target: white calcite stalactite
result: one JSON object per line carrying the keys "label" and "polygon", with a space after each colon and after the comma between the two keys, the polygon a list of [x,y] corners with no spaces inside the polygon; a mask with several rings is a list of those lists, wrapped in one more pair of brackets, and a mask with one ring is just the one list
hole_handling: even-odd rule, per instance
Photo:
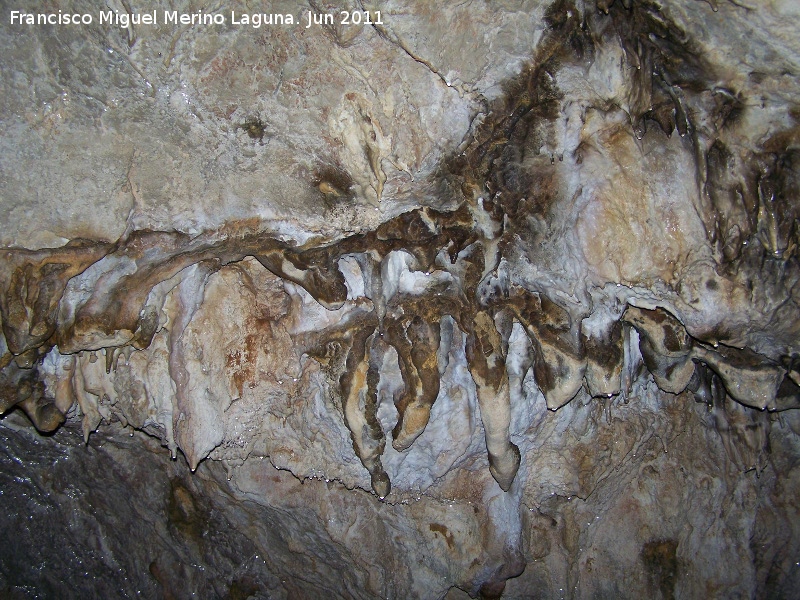
{"label": "white calcite stalactite", "polygon": [[216,412],[203,392],[203,388],[192,382],[187,366],[187,357],[183,337],[187,327],[203,301],[204,291],[209,277],[214,270],[213,266],[200,263],[191,267],[181,280],[175,291],[175,310],[170,319],[169,342],[169,373],[175,385],[175,411],[173,415],[173,425],[177,442],[185,454],[191,470],[194,471],[201,460],[222,441],[223,433],[214,417]]}
{"label": "white calcite stalactite", "polygon": [[74,361],[74,372],[71,378],[71,384],[73,388],[74,396],[83,415],[82,420],[82,425],[84,441],[88,443],[89,435],[97,429],[103,419],[98,406],[98,397],[90,392],[86,388],[86,383],[83,371],[81,357]]}
{"label": "white calcite stalactite", "polygon": [[520,453],[518,447],[510,441],[509,431],[511,414],[509,382],[505,359],[502,349],[500,336],[495,327],[493,320],[484,312],[480,312],[475,315],[475,328],[473,333],[467,337],[466,351],[471,374],[477,389],[477,393],[485,435],[491,474],[504,491],[510,490],[520,464]]}

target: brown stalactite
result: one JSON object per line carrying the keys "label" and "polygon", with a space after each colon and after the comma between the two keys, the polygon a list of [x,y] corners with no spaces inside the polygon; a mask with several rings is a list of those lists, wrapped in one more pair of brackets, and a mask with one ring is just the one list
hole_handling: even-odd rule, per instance
{"label": "brown stalactite", "polygon": [[55,331],[58,305],[68,281],[102,258],[109,251],[109,245],[77,242],[59,249],[33,251],[4,249],[0,251],[0,262],[4,265],[0,273],[0,310],[2,314],[3,333],[10,351],[17,355],[46,343]]}
{"label": "brown stalactite", "polygon": [[678,320],[662,310],[649,311],[630,306],[623,316],[624,321],[636,328],[640,336],[640,348],[645,364],[660,388],[671,393],[679,394],[686,388],[694,372],[694,363],[691,358],[693,342]]}
{"label": "brown stalactite", "polygon": [[583,344],[586,356],[587,366],[585,377],[588,389],[592,396],[609,397],[619,394],[621,390],[621,377],[624,366],[623,335],[623,325],[621,321],[616,321],[606,335],[597,337],[587,336]]}
{"label": "brown stalactite", "polygon": [[395,404],[398,411],[398,421],[393,432],[393,446],[399,451],[407,450],[416,439],[424,430],[429,420],[431,408],[439,392],[439,376],[437,360],[437,354],[439,346],[439,324],[425,322],[419,314],[407,320],[404,327],[401,320],[394,320],[386,325],[387,340],[397,350],[405,390]]}
{"label": "brown stalactite", "polygon": [[385,498],[390,492],[390,481],[382,465],[380,457],[383,452],[385,442],[382,431],[378,425],[376,417],[377,403],[377,366],[371,359],[370,350],[374,342],[375,327],[359,327],[352,335],[351,346],[348,352],[344,371],[340,377],[340,383],[345,423],[350,431],[355,451],[364,466],[370,474],[373,489],[380,498]]}
{"label": "brown stalactite", "polygon": [[549,410],[556,410],[573,399],[582,385],[587,368],[587,363],[584,351],[579,345],[580,340],[575,341],[571,331],[569,315],[557,305],[545,297],[527,294],[515,288],[511,302],[517,318],[526,330],[531,342],[531,349],[534,356],[534,373],[537,384],[545,397]]}

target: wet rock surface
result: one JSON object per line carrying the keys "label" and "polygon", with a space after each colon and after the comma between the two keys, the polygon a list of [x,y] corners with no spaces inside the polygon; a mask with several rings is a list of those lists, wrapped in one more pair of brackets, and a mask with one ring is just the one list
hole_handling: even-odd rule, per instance
{"label": "wet rock surface", "polygon": [[[608,597],[788,596],[798,586],[797,419],[800,398],[798,278],[798,80],[800,48],[791,4],[607,2],[464,3],[435,9],[413,1],[343,8],[381,12],[381,24],[304,26],[306,14],[339,13],[326,3],[272,5],[273,14],[294,14],[300,25],[236,26],[226,7],[226,25],[44,26],[2,25],[3,68],[0,261],[0,379],[4,536],[19,541],[0,561],[0,586],[10,595],[309,598]],[[98,13],[93,3],[73,2],[69,10]],[[142,13],[148,8],[121,3],[119,13]]]}

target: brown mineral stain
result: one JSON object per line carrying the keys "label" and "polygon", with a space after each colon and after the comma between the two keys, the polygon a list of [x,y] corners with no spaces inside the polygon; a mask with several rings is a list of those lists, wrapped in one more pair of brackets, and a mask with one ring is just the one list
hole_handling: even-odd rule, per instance
{"label": "brown mineral stain", "polygon": [[436,523],[431,523],[429,526],[430,531],[441,534],[444,538],[447,544],[449,549],[454,550],[454,537],[447,527],[443,525]]}
{"label": "brown mineral stain", "polygon": [[237,579],[232,582],[227,594],[224,596],[225,600],[246,600],[246,599],[257,595],[261,590],[260,586],[249,576],[244,576]]}
{"label": "brown mineral stain", "polygon": [[662,539],[648,542],[644,544],[640,555],[645,566],[649,585],[653,591],[658,590],[661,598],[665,600],[674,598],[675,586],[677,578],[678,564],[676,553],[678,542],[673,539]]}
{"label": "brown mineral stain", "polygon": [[171,479],[170,484],[170,494],[168,506],[168,520],[170,525],[174,527],[177,532],[189,539],[198,542],[202,540],[206,516],[197,504],[191,491],[178,479]]}
{"label": "brown mineral stain", "polygon": [[241,396],[243,392],[243,385],[245,381],[245,377],[243,374],[243,367],[247,362],[247,355],[239,349],[233,351],[228,353],[226,359],[226,366],[230,377],[233,379],[234,385],[238,392],[239,396]]}
{"label": "brown mineral stain", "polygon": [[149,572],[161,587],[162,597],[165,600],[174,600],[178,597],[172,588],[173,588],[171,581],[166,569],[160,565],[158,561],[152,561],[149,566]]}

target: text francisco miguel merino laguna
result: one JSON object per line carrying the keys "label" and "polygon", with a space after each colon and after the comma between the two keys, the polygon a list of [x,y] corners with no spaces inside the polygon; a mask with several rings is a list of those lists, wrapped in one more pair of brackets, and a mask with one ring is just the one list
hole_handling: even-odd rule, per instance
{"label": "text francisco miguel merino laguna", "polygon": [[[230,21],[221,13],[205,13],[201,10],[188,13],[166,10],[141,13],[129,13],[109,10],[98,12],[98,24],[107,24],[127,28],[132,25],[156,25],[163,24],[208,26],[209,25],[247,25],[257,29],[264,25],[297,25],[304,24],[306,28],[316,25],[332,25],[336,22],[342,25],[382,25],[381,11],[340,11],[336,14],[322,13],[313,13],[306,9],[302,16],[297,18],[292,13],[238,13],[230,10]],[[95,17],[88,13],[68,13],[60,10],[55,13],[27,13],[22,11],[12,10],[10,14],[10,23],[21,25],[88,25],[95,22]],[[158,21],[161,14],[162,20]]]}

